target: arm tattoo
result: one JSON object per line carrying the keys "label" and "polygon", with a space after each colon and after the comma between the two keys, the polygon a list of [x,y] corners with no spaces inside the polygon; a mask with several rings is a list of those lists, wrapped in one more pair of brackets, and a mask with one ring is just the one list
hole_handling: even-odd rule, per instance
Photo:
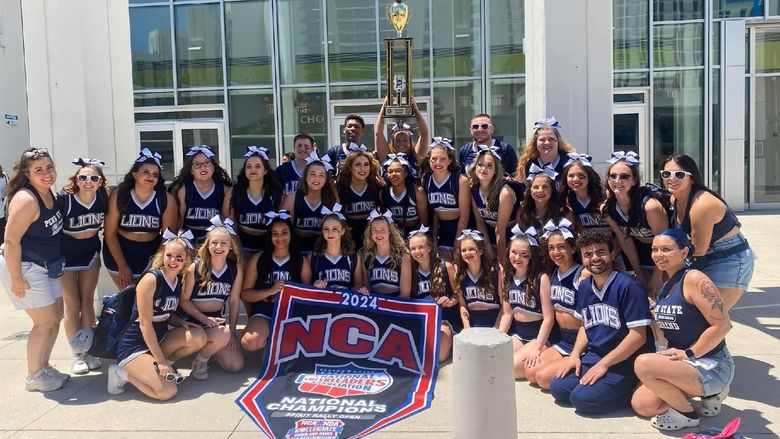
{"label": "arm tattoo", "polygon": [[720,311],[721,316],[724,314],[724,305],[723,300],[719,291],[710,279],[704,278],[699,283],[699,290],[702,295],[710,304],[713,311],[717,310]]}

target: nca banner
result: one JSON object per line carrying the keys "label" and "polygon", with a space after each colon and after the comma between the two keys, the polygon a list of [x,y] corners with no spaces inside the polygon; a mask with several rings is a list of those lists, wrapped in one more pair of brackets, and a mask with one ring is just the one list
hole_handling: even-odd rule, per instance
{"label": "nca banner", "polygon": [[359,438],[428,408],[432,399],[436,379],[440,320],[440,312],[437,303],[364,295],[351,291],[332,292],[288,283],[277,298],[265,371],[236,401],[268,437],[289,439],[318,438]]}

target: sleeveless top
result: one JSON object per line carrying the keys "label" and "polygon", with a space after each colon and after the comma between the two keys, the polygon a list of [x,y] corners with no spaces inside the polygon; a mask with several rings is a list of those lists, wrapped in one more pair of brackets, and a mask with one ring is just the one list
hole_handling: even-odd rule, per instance
{"label": "sleeveless top", "polygon": [[295,222],[294,226],[295,232],[301,238],[301,250],[305,252],[309,252],[313,249],[314,241],[321,233],[321,226],[324,215],[320,212],[323,205],[322,200],[316,206],[311,206],[305,196],[300,192],[295,192],[294,209]]}
{"label": "sleeveless top", "polygon": [[432,212],[440,211],[445,212],[459,212],[458,202],[459,184],[459,173],[455,171],[450,171],[447,179],[440,183],[434,179],[433,173],[426,174],[423,179],[423,186],[428,200],[429,208]]}
{"label": "sleeveless top", "polygon": [[125,213],[121,215],[118,227],[121,230],[132,233],[159,233],[161,226],[161,219],[167,205],[167,196],[165,191],[155,189],[147,200],[142,204],[137,198],[134,189],[130,189],[130,199]]}
{"label": "sleeveless top", "polygon": [[373,267],[370,267],[369,261],[364,262],[364,266],[368,274],[369,285],[370,293],[397,296],[400,294],[400,267],[394,269],[391,265],[391,255],[384,256],[386,257],[375,256],[373,262]]}
{"label": "sleeveless top", "polygon": [[[479,185],[478,183],[471,188],[472,196],[480,216],[484,221],[486,225],[490,243],[497,244],[495,232],[498,216],[498,210],[491,210],[487,208],[488,201],[484,196]],[[520,199],[515,191],[516,199],[510,214],[510,219],[507,225],[507,229],[504,235],[508,243],[512,234],[510,232],[512,227],[514,226]],[[514,188],[507,186],[509,190],[514,190]]]}
{"label": "sleeveless top", "polygon": [[540,156],[528,161],[525,165],[524,170],[526,177],[528,176],[530,171],[531,165],[535,163],[541,168],[548,164],[552,165],[554,171],[558,174],[555,179],[556,187],[562,184],[563,171],[565,167],[565,163],[569,160],[566,152],[559,148],[558,156],[553,162],[549,163],[542,163]]}
{"label": "sleeveless top", "polygon": [[[659,328],[662,329],[670,347],[681,349],[687,349],[695,343],[710,325],[696,306],[686,301],[683,292],[684,279],[689,269],[681,269],[666,282],[659,293],[657,299],[655,320]],[[721,351],[726,345],[725,338],[714,348],[702,357],[711,356]]]}
{"label": "sleeveless top", "polygon": [[474,277],[471,274],[467,269],[462,288],[465,301],[470,310],[474,305],[481,305],[488,309],[496,309],[500,308],[500,299],[497,291],[492,294],[485,292],[483,287],[479,286],[478,282],[485,272],[481,272],[478,276]]}
{"label": "sleeveless top", "polygon": [[235,261],[228,259],[220,272],[212,270],[211,275],[211,281],[202,286],[203,280],[199,273],[200,261],[196,262],[194,290],[191,297],[192,303],[199,303],[216,302],[223,303],[229,299],[233,283],[238,273],[237,267]]}
{"label": "sleeveless top", "polygon": [[276,168],[275,173],[277,178],[283,189],[283,195],[288,195],[296,192],[300,180],[303,176],[303,168],[299,171],[295,166],[294,160],[289,162],[283,163]]}
{"label": "sleeveless top", "polygon": [[513,277],[510,283],[508,291],[509,303],[513,311],[521,313],[531,317],[536,317],[540,318],[543,316],[541,306],[541,302],[538,290],[532,293],[531,297],[526,300],[526,294],[527,278],[524,276],[520,279]]}
{"label": "sleeveless top", "polygon": [[[432,299],[434,298],[431,292],[432,286],[432,272],[428,271],[424,271],[418,268],[417,273],[418,276],[416,285],[413,285],[413,292],[412,297],[419,299]],[[445,291],[444,292],[444,296],[448,297],[452,297],[453,291],[449,278],[448,272],[444,261],[439,261],[444,278],[443,282]]]}
{"label": "sleeveless top", "polygon": [[197,239],[204,236],[207,228],[211,226],[210,219],[216,215],[220,214],[222,205],[224,200],[225,191],[223,185],[215,183],[212,186],[205,194],[200,191],[193,181],[187,181],[184,186],[185,188],[185,212],[183,220],[183,228],[191,230]]}
{"label": "sleeveless top", "polygon": [[[726,210],[723,217],[718,223],[714,224],[711,237],[709,244],[710,247],[724,236],[735,227],[741,227],[741,224],[731,209],[726,205]],[[691,226],[689,214],[691,209],[692,204],[696,195],[701,190],[691,190],[683,213],[684,217],[682,224],[678,223],[677,215],[672,215],[673,223],[673,228],[682,229],[686,234],[691,235]]]}
{"label": "sleeveless top", "polygon": [[582,200],[579,199],[573,191],[571,191],[568,196],[568,205],[574,214],[576,219],[585,231],[604,232],[609,232],[610,228],[606,221],[597,210],[597,207],[590,198],[583,204]]}
{"label": "sleeveless top", "polygon": [[326,253],[319,255],[311,255],[311,265],[314,280],[322,280],[327,282],[327,288],[352,289],[354,285],[354,279],[355,255],[338,255],[335,259]]}
{"label": "sleeveless top", "polygon": [[412,184],[406,186],[400,197],[396,197],[389,185],[382,188],[381,192],[383,205],[391,212],[394,221],[399,229],[403,231],[405,235],[412,231],[417,229],[419,225],[419,220],[415,188]]}
{"label": "sleeveless top", "polygon": [[[153,309],[152,321],[156,323],[165,322],[171,315],[175,313],[178,307],[179,299],[181,292],[181,283],[178,275],[173,284],[169,283],[163,272],[159,269],[153,269],[145,273],[152,273],[156,279],[156,287],[153,302]],[[137,301],[133,304],[133,314],[135,317],[134,321],[139,322],[138,318]]]}
{"label": "sleeveless top", "polygon": [[[262,237],[268,232],[268,226],[264,215],[269,212],[276,210],[274,201],[269,191],[264,188],[263,193],[259,200],[252,197],[248,190],[242,191],[244,193],[238,194],[239,198],[237,216],[238,214],[238,233],[242,246],[247,249],[258,250],[262,247]],[[247,229],[256,232],[253,234],[247,233]]]}
{"label": "sleeveless top", "polygon": [[61,257],[60,234],[63,228],[63,220],[56,195],[50,190],[52,198],[52,208],[47,208],[44,201],[38,192],[31,184],[28,183],[22,186],[29,191],[37,200],[39,209],[38,219],[31,223],[20,240],[22,252],[21,261],[39,264],[41,261],[52,262]]}
{"label": "sleeveless top", "polygon": [[341,202],[344,207],[343,213],[346,218],[346,222],[350,227],[350,231],[357,249],[363,248],[363,242],[364,232],[368,224],[367,219],[370,213],[378,207],[378,200],[375,198],[379,196],[379,191],[377,190],[376,195],[373,195],[368,185],[359,193],[351,186],[344,196]]}
{"label": "sleeveless top", "polygon": [[555,310],[574,315],[577,311],[577,304],[579,281],[584,266],[576,263],[566,273],[562,273],[556,268],[551,278],[551,297],[553,306]]}

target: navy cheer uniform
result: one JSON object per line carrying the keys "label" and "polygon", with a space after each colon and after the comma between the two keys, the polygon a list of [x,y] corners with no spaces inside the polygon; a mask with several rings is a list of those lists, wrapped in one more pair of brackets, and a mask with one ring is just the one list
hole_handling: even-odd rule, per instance
{"label": "navy cheer uniform", "polygon": [[[496,146],[501,157],[501,162],[506,174],[512,176],[515,174],[518,164],[518,160],[516,152],[512,145],[503,142],[494,138],[490,142],[487,146]],[[461,166],[461,173],[465,174],[473,162],[480,151],[472,141],[460,147],[459,152],[459,162]]]}
{"label": "navy cheer uniform", "polygon": [[20,240],[22,262],[30,262],[43,267],[61,258],[61,234],[63,227],[63,218],[59,209],[56,195],[51,190],[53,204],[52,208],[47,208],[43,199],[35,188],[27,182],[22,187],[30,192],[37,199],[39,210],[38,219],[31,223]]}
{"label": "navy cheer uniform", "polygon": [[240,197],[237,207],[237,212],[238,235],[242,246],[244,250],[253,253],[258,251],[263,247],[264,241],[264,236],[267,234],[269,227],[266,220],[265,214],[275,210],[278,203],[273,200],[270,190],[264,189],[260,199],[256,199],[246,190],[239,194],[236,194]]}
{"label": "navy cheer uniform", "polygon": [[[471,327],[494,327],[500,310],[500,300],[498,291],[491,294],[485,292],[483,287],[478,286],[478,282],[485,272],[479,274],[476,278],[467,270],[462,286],[464,299],[469,311],[469,321]],[[476,305],[481,305],[485,309],[472,309]]]}
{"label": "navy cheer uniform", "polygon": [[294,231],[298,237],[301,252],[306,255],[310,254],[313,249],[316,239],[321,233],[321,226],[324,216],[321,211],[323,205],[321,201],[314,206],[310,205],[304,194],[300,192],[296,192],[294,202]]}
{"label": "navy cheer uniform", "polygon": [[[427,198],[429,206],[429,211],[434,213],[439,211],[446,212],[459,212],[458,200],[459,188],[459,172],[450,171],[447,179],[442,182],[437,182],[434,177],[433,173],[426,174],[423,179],[423,185]],[[453,248],[455,241],[458,223],[458,219],[448,220],[438,219],[438,244],[440,247]]]}
{"label": "navy cheer uniform", "polygon": [[405,236],[412,231],[419,229],[420,220],[417,208],[417,202],[415,189],[415,185],[407,184],[399,197],[396,197],[390,185],[386,186],[382,188],[382,201],[386,209],[391,212],[395,223]]}
{"label": "navy cheer uniform", "polygon": [[363,247],[363,242],[364,232],[367,226],[367,219],[370,213],[378,207],[378,203],[376,197],[380,194],[372,192],[367,185],[361,192],[357,192],[351,185],[349,189],[342,197],[341,203],[344,207],[343,213],[350,228],[353,240],[355,244],[355,248],[359,249]]}
{"label": "navy cheer uniform", "polygon": [[[167,206],[167,193],[163,190],[154,190],[149,198],[143,203],[139,202],[135,194],[135,190],[131,188],[129,201],[125,213],[120,216],[118,229],[128,233],[157,233],[156,237],[149,241],[143,242],[132,241],[117,233],[117,237],[122,253],[134,277],[138,277],[146,268],[150,259],[158,250],[161,240],[160,232],[163,214]],[[118,274],[118,266],[105,242],[103,248],[103,261],[108,272]]]}
{"label": "navy cheer uniform", "polygon": [[383,257],[377,255],[373,259],[373,265],[371,268],[368,260],[364,264],[365,268],[368,274],[369,289],[372,294],[378,294],[392,296],[400,296],[400,262],[396,268],[391,266],[391,255],[387,255]]}
{"label": "navy cheer uniform", "polygon": [[[637,212],[634,216],[640,218],[639,220],[631,219],[631,215],[623,212],[619,207],[617,201],[610,206],[609,216],[614,219],[617,224],[627,235],[631,236],[634,241],[638,255],[641,267],[649,270],[655,267],[654,263],[651,258],[651,242],[645,241],[652,241],[655,235],[644,217],[644,212]],[[641,203],[635,210],[640,210],[644,208]],[[631,267],[636,271],[637,267]]]}
{"label": "navy cheer uniform", "polygon": [[332,289],[352,289],[354,285],[355,255],[340,255],[334,258],[325,252],[323,255],[311,255],[311,266],[314,280],[322,280],[327,282],[327,288]]}
{"label": "navy cheer uniform", "polygon": [[225,194],[225,190],[222,184],[213,183],[212,186],[204,195],[193,181],[188,181],[184,183],[185,191],[185,212],[183,220],[183,228],[191,230],[194,236],[196,241],[198,241],[205,236],[207,229],[212,225],[210,219],[215,216],[220,214]]}
{"label": "navy cheer uniform", "polygon": [[510,330],[511,335],[515,336],[525,343],[534,339],[538,336],[543,320],[540,295],[538,289],[532,293],[530,297],[526,297],[527,278],[524,276],[521,278],[513,277],[510,282],[508,291],[509,303],[513,313],[519,313],[532,318],[537,319],[532,321],[520,321],[513,318],[512,328]]}
{"label": "navy cheer uniform", "polygon": [[[229,299],[231,292],[233,283],[237,277],[238,271],[235,261],[228,259],[225,264],[219,272],[212,269],[211,276],[211,281],[204,285],[199,270],[201,261],[196,261],[193,290],[190,299],[196,306],[201,303],[220,303],[223,309],[225,302]],[[210,312],[203,312],[206,316],[218,318],[222,316],[222,310]],[[191,321],[196,321],[192,318],[187,318]]]}
{"label": "navy cheer uniform", "polygon": [[555,177],[556,189],[560,189],[561,185],[566,183],[562,181],[563,172],[565,167],[565,164],[569,161],[568,153],[559,148],[558,156],[550,163],[543,163],[540,156],[533,160],[529,160],[525,165],[524,171],[527,178],[530,174],[531,165],[535,163],[539,167],[543,169],[546,165],[550,165],[558,175]]}
{"label": "navy cheer uniform", "polygon": [[588,231],[604,233],[611,233],[611,229],[602,215],[598,211],[598,206],[590,199],[583,201],[579,199],[572,190],[568,196],[568,205],[572,211],[577,221],[582,227],[583,231]]}
{"label": "navy cheer uniform", "polygon": [[[154,269],[147,272],[155,275],[156,283],[153,301],[152,317],[153,327],[158,343],[162,342],[168,330],[167,320],[177,310],[181,289],[181,283],[178,276],[172,285],[160,269]],[[132,311],[131,323],[119,341],[117,348],[117,365],[123,366],[132,360],[150,351],[144,339],[140,327],[140,322],[138,318],[137,302],[135,302]]]}
{"label": "navy cheer uniform", "polygon": [[[272,256],[271,260],[272,266],[267,268],[261,266],[263,260],[262,256],[257,259],[257,279],[254,288],[260,290],[269,288],[278,281],[291,282],[301,282],[300,272],[293,272],[292,267],[292,254],[280,260]],[[249,317],[262,317],[270,320],[272,316],[274,307],[275,296],[271,296],[263,300],[251,303]],[[302,257],[298,255],[295,257]]]}
{"label": "navy cheer uniform", "polygon": [[276,168],[275,173],[278,180],[282,187],[283,195],[287,195],[295,193],[297,190],[298,185],[303,176],[303,169],[297,170],[294,159],[289,162],[283,163]]}
{"label": "navy cheer uniform", "polygon": [[[479,184],[475,184],[471,189],[472,195],[480,216],[486,224],[488,242],[496,245],[496,226],[498,218],[498,203],[496,203],[496,210],[492,210],[487,207],[488,201],[482,192]],[[507,225],[507,229],[504,235],[508,243],[512,235],[511,230],[515,223],[515,220],[522,196],[518,197],[516,192],[516,200],[512,208],[510,216],[510,220]],[[513,186],[508,189],[514,190]]]}
{"label": "navy cheer uniform", "polygon": [[[431,300],[435,301],[437,299],[431,294],[432,284],[432,273],[418,268],[417,271],[417,283],[413,287],[413,292],[412,297],[416,299]],[[459,306],[457,305],[450,307],[440,307],[442,311],[442,315],[441,319],[442,323],[450,326],[453,332],[459,332],[462,328],[462,321],[459,311]],[[453,295],[453,291],[446,266],[444,261],[440,261],[440,265],[442,272],[444,288],[444,296],[451,298]]]}
{"label": "navy cheer uniform", "polygon": [[104,188],[99,188],[92,201],[86,204],[82,202],[78,195],[60,192],[58,196],[59,209],[62,213],[64,222],[62,241],[62,251],[65,258],[65,271],[75,271],[89,269],[98,258],[101,248],[101,242],[97,233],[92,237],[84,239],[78,239],[73,236],[85,232],[97,232],[103,227],[104,219],[107,208],[107,195]]}
{"label": "navy cheer uniform", "polygon": [[[613,271],[601,289],[596,288],[592,276],[582,281],[578,290],[577,316],[582,320],[588,340],[588,346],[581,359],[581,373],[579,378],[572,370],[563,379],[553,379],[550,392],[558,402],[572,405],[583,413],[606,413],[630,407],[631,396],[638,381],[633,369],[634,361],[639,354],[654,351],[654,343],[652,333],[649,328],[651,316],[648,307],[648,300],[642,288],[632,276],[624,272]],[[587,373],[590,368],[618,346],[629,333],[629,329],[642,327],[646,334],[646,342],[627,359],[610,367],[604,376],[593,384],[585,386],[579,384],[580,377]]]}
{"label": "navy cheer uniform", "polygon": [[[579,282],[584,266],[575,263],[567,272],[561,274],[557,267],[551,277],[551,297],[554,310],[560,312],[572,315],[576,315],[577,311],[577,303]],[[570,355],[576,340],[579,329],[568,329],[557,327],[559,339],[553,346],[559,353],[565,356]]]}

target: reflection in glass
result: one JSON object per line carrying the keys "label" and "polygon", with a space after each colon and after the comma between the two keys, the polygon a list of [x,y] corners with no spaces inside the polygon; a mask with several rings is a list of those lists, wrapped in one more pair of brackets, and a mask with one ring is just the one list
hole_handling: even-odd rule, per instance
{"label": "reflection in glass", "polygon": [[649,32],[648,17],[648,0],[613,1],[613,60],[615,70],[642,68],[647,68],[649,64],[648,47]]}
{"label": "reflection in glass", "polygon": [[525,144],[526,134],[525,111],[525,78],[516,78],[514,79],[500,79],[491,81],[490,107],[488,112],[491,116],[494,127],[494,136],[499,139],[514,146],[517,152]]}
{"label": "reflection in glass", "polygon": [[436,136],[451,138],[456,148],[472,140],[469,125],[472,117],[481,112],[481,89],[478,81],[454,81],[452,82],[442,82],[434,83],[434,94],[433,105],[435,130],[432,134]]}
{"label": "reflection in glass", "polygon": [[649,74],[646,72],[615,72],[613,75],[613,83],[615,88],[626,87],[638,87],[649,86]]}
{"label": "reflection in glass", "polygon": [[313,2],[309,0],[278,0],[278,11],[279,29],[289,29],[289,32],[279,32],[279,61],[281,76],[282,84],[324,82],[325,76],[324,48],[325,40],[323,33],[322,12],[319,1]]}
{"label": "reflection in glass", "polygon": [[376,13],[376,3],[363,0],[328,0],[327,6],[328,24],[328,32],[329,72],[331,81],[345,81],[376,80],[377,76]]}
{"label": "reflection in glass", "polygon": [[654,26],[654,64],[656,68],[668,67],[701,66],[703,62],[703,24],[699,23],[660,25]]}
{"label": "reflection in glass", "polygon": [[776,16],[780,15],[780,0],[768,0],[768,15],[771,16]]}
{"label": "reflection in glass", "polygon": [[224,94],[222,90],[217,90],[213,91],[183,91],[179,93],[179,104],[182,105],[211,104],[220,104],[224,103]]}
{"label": "reflection in glass", "polygon": [[324,153],[328,146],[328,119],[326,95],[324,87],[314,87],[310,88],[282,88],[282,101],[281,107],[283,126],[283,152],[292,151],[294,136],[300,133],[308,133],[314,137],[320,153]]}
{"label": "reflection in glass", "polygon": [[274,103],[272,89],[261,89],[259,90],[229,90],[230,138],[230,148],[233,172],[236,176],[241,168],[246,147],[250,145],[264,146],[270,149],[270,157],[273,162],[275,151],[275,144]]}
{"label": "reflection in glass", "polygon": [[755,70],[756,73],[767,73],[780,71],[780,30],[756,28],[755,33]]}
{"label": "reflection in glass", "polygon": [[713,0],[713,18],[720,18],[745,17],[755,17],[764,15],[764,0]]}
{"label": "reflection in glass", "polygon": [[162,157],[161,163],[163,168],[162,173],[165,179],[166,183],[170,183],[176,175],[177,170],[174,165],[174,143],[173,138],[174,134],[172,130],[167,130],[163,131],[140,131],[140,144],[137,146],[139,151],[144,148],[148,148],[152,151],[159,153]]}
{"label": "reflection in glass", "polygon": [[712,129],[712,139],[711,182],[709,186],[712,190],[719,193],[721,190],[720,182],[721,184],[721,128],[722,124],[721,117],[720,90],[720,68],[713,68],[712,81],[711,119]]}
{"label": "reflection in glass", "polygon": [[[430,22],[428,4],[428,0],[407,0],[403,3],[408,5],[411,10],[411,17],[403,33],[404,38],[409,37],[413,38],[413,50],[412,77],[417,78],[427,78],[430,74]],[[385,67],[386,59],[385,38],[395,38],[396,34],[389,21],[385,17],[384,6],[392,2],[383,0],[380,3],[379,17],[380,43],[380,70],[382,81],[386,82],[386,71]]]}
{"label": "reflection in glass", "polygon": [[177,63],[178,83],[180,87],[223,86],[223,77],[221,51],[221,32],[219,6],[215,4],[200,4],[175,6]]}
{"label": "reflection in glass", "polygon": [[525,57],[522,44],[524,37],[524,1],[508,0],[494,0],[489,3],[490,13],[489,19],[490,43],[490,74],[500,74],[525,73]]}
{"label": "reflection in glass", "polygon": [[704,19],[705,0],[653,0],[654,21],[676,21],[683,20]]}
{"label": "reflection in glass", "polygon": [[712,50],[711,53],[712,65],[720,65],[720,40],[721,26],[721,22],[712,22],[712,41],[711,46]]}
{"label": "reflection in glass", "polygon": [[376,83],[374,83],[363,85],[337,86],[331,86],[330,91],[330,98],[332,101],[337,100],[364,99],[377,99],[378,97]]}
{"label": "reflection in glass", "polygon": [[153,92],[149,93],[134,93],[134,106],[137,107],[160,106],[169,106],[174,105],[174,96],[173,92]]}
{"label": "reflection in glass", "polygon": [[157,7],[129,8],[133,79],[134,89],[165,88],[173,88],[171,31],[169,7]]}
{"label": "reflection in glass", "polygon": [[480,6],[478,0],[433,0],[433,10],[435,11],[432,28],[434,77],[475,76],[481,75],[480,28]]}
{"label": "reflection in glass", "polygon": [[272,39],[270,1],[235,2],[225,3],[225,23],[228,85],[272,84],[272,68],[271,49]]}
{"label": "reflection in glass", "polygon": [[686,154],[690,156],[698,163],[703,163],[703,146],[705,142],[703,135],[703,73],[701,69],[690,70],[658,72],[654,73],[653,105],[654,159],[653,175],[657,175],[663,158],[674,153]]}
{"label": "reflection in glass", "polygon": [[188,128],[181,130],[182,138],[182,154],[185,155],[192,146],[201,145],[205,145],[209,146],[219,159],[219,133],[217,129],[213,128]]}
{"label": "reflection in glass", "polygon": [[755,202],[780,202],[780,153],[780,77],[755,77],[755,89],[755,146],[754,157],[755,167],[753,171]]}

